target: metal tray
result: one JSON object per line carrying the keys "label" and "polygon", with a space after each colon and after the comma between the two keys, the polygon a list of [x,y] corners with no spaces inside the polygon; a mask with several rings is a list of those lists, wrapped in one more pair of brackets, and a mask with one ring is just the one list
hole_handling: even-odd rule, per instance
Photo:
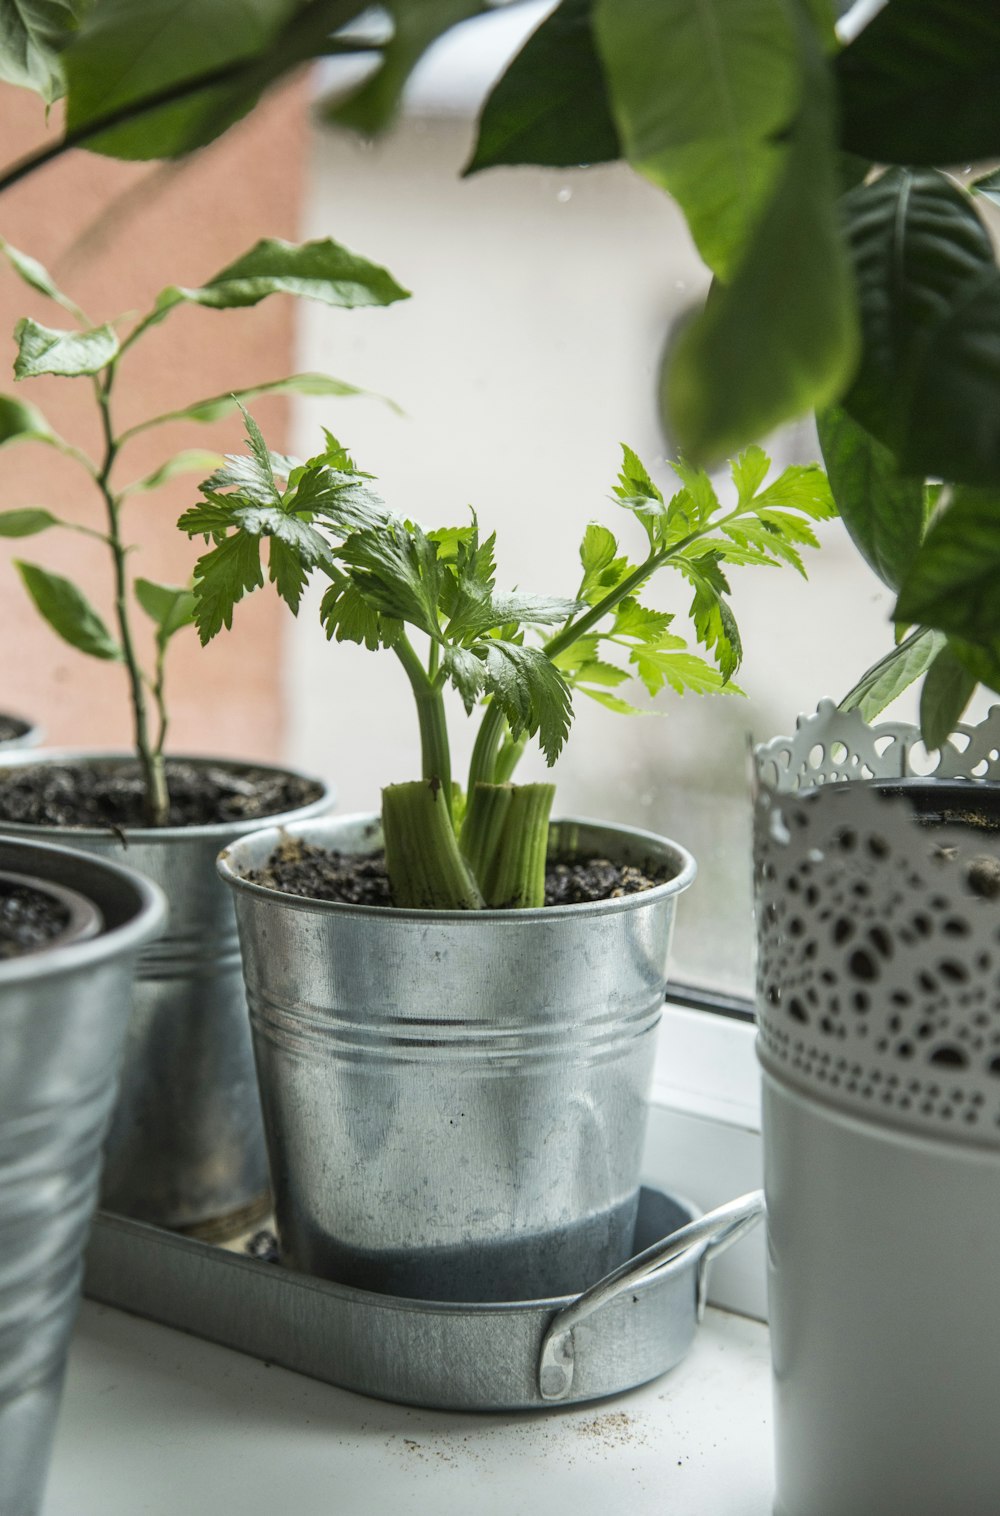
{"label": "metal tray", "polygon": [[693,1208],[669,1195],[645,1187],[641,1193],[633,1256],[579,1297],[468,1305],[385,1296],[296,1273],[281,1266],[104,1212],[97,1215],[88,1251],[84,1292],[89,1297],[346,1389],[389,1400],[437,1409],[497,1411],[581,1402],[615,1394],[660,1376],[686,1356],[704,1304],[709,1259],[753,1227],[763,1214],[763,1196],[757,1191],[696,1220]]}

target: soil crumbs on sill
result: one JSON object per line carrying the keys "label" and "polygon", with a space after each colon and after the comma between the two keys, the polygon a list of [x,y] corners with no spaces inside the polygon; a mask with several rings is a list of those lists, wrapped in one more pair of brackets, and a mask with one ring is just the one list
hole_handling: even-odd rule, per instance
{"label": "soil crumbs on sill", "polygon": [[[19,765],[0,773],[0,822],[57,827],[143,827],[143,785],[138,765],[135,759]],[[318,799],[322,792],[316,783],[288,773],[225,763],[192,763],[167,759],[166,772],[171,804],[168,825],[177,827],[207,825],[269,817],[291,810]]]}
{"label": "soil crumbs on sill", "polygon": [[69,921],[69,913],[64,904],[49,894],[26,885],[17,885],[4,880],[0,885],[0,960],[8,960],[39,949],[63,932]]}
{"label": "soil crumbs on sill", "polygon": [[[265,867],[247,873],[247,881],[279,891],[318,900],[357,905],[392,907],[383,851],[362,855],[351,855],[316,847],[297,838],[289,838],[275,850]],[[584,860],[550,860],[546,874],[545,906],[599,902],[652,889],[672,877],[667,869],[645,871],[630,864],[619,864],[600,858]]]}

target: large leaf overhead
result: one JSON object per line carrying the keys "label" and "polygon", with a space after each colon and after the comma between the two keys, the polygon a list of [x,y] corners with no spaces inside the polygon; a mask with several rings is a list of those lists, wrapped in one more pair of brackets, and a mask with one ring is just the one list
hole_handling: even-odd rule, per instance
{"label": "large leaf overhead", "polygon": [[894,456],[841,409],[833,405],[817,414],[817,425],[824,461],[838,510],[854,542],[870,567],[889,586],[897,591],[920,546],[925,520],[924,488],[922,479],[900,475]]}
{"label": "large leaf overhead", "polygon": [[968,195],[937,171],[892,169],[874,183],[852,191],[843,201],[844,219],[854,263],[863,334],[863,355],[857,377],[842,402],[855,419],[895,452],[903,471],[975,484],[1000,483],[1000,276],[989,237]]}
{"label": "large leaf overhead", "polygon": [[879,162],[908,165],[963,164],[1000,155],[1000,113],[997,108],[997,82],[1000,77],[1000,8],[991,0],[898,0],[885,6],[836,61],[842,142],[849,150]]}
{"label": "large leaf overhead", "polygon": [[951,503],[933,524],[902,585],[894,616],[901,621],[926,624],[1000,654],[1000,595],[996,592],[1000,577],[1000,492],[958,487]]}
{"label": "large leaf overhead", "polygon": [[811,407],[825,405],[837,397],[852,374],[857,357],[857,323],[850,273],[836,219],[837,170],[829,83],[817,33],[801,19],[798,30],[803,93],[798,113],[789,134],[779,182],[729,286],[716,286],[704,311],[681,332],[665,375],[662,401],[667,428],[685,454],[700,462],[714,462]]}
{"label": "large leaf overhead", "polygon": [[494,87],[481,114],[475,153],[464,172],[468,174],[497,165],[524,164],[564,167],[601,163],[618,159],[622,152],[609,104],[603,68],[595,46],[591,20],[592,0],[563,0],[530,37]]}
{"label": "large leaf overhead", "polygon": [[732,276],[782,170],[784,152],[776,140],[798,109],[801,79],[794,0],[658,0],[593,0],[593,29],[606,72],[613,113],[630,163],[678,200],[702,256],[713,271],[725,280]]}
{"label": "large leaf overhead", "polygon": [[375,73],[343,102],[335,104],[328,112],[330,119],[368,135],[374,135],[385,129],[396,115],[404,86],[411,72],[429,46],[452,27],[483,10],[480,0],[387,0],[393,26],[392,36],[381,50],[382,56]]}
{"label": "large leaf overhead", "polygon": [[36,90],[49,105],[63,94],[63,78],[59,55],[73,33],[78,5],[72,0],[5,0],[0,7],[0,77],[4,82]]}

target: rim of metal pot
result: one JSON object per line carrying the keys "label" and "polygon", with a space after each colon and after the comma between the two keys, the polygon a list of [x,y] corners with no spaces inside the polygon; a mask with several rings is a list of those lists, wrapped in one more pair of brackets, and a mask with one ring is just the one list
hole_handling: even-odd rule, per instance
{"label": "rim of metal pot", "polygon": [[55,884],[68,877],[81,894],[91,900],[91,889],[98,895],[101,880],[113,882],[135,893],[135,910],[120,925],[105,925],[97,936],[52,947],[0,962],[0,988],[27,978],[55,977],[137,950],[162,930],[168,913],[164,891],[140,873],[121,864],[50,843],[0,834],[0,867],[46,880],[46,871],[51,870]]}
{"label": "rim of metal pot", "polygon": [[0,711],[0,718],[17,725],[20,729],[12,736],[0,741],[0,752],[15,751],[26,746],[38,747],[43,739],[43,730],[39,724],[14,712],[4,709]]}
{"label": "rim of metal pot", "polygon": [[[369,916],[419,922],[516,922],[541,921],[581,912],[608,915],[636,909],[639,905],[650,905],[685,890],[696,877],[697,864],[692,854],[675,840],[645,830],[591,818],[570,816],[553,818],[552,825],[596,827],[672,855],[671,861],[678,865],[678,873],[658,886],[612,899],[524,909],[438,910],[366,905],[316,899],[279,890],[247,880],[231,866],[231,849],[222,850],[215,867],[227,884],[251,897],[281,901],[291,909],[340,915]],[[317,826],[339,828],[355,823],[380,823],[377,813],[356,813],[296,823],[286,826],[273,823],[254,830],[254,844],[263,847],[268,843],[268,834],[273,834],[273,846],[286,837],[314,833]]]}
{"label": "rim of metal pot", "polygon": [[68,912],[68,917],[63,927],[49,938],[39,942],[34,946],[12,955],[16,958],[26,957],[72,943],[87,940],[99,934],[103,928],[103,915],[95,902],[88,896],[61,883],[42,878],[37,875],[0,868],[0,894],[7,885],[28,890],[55,901]]}
{"label": "rim of metal pot", "polygon": [[[261,816],[221,822],[157,828],[131,825],[79,826],[15,822],[0,819],[2,833],[44,840],[54,835],[64,834],[83,839],[104,839],[120,835],[131,841],[165,844],[187,837],[219,841],[220,845],[237,839],[249,830],[260,830],[321,815],[330,809],[336,798],[336,790],[323,779],[282,764],[201,754],[171,753],[166,754],[166,761],[285,775],[319,785],[321,792],[317,798],[290,809]],[[0,768],[57,765],[61,763],[108,762],[134,759],[134,752],[122,749],[99,749],[51,748],[7,751],[0,745]]]}

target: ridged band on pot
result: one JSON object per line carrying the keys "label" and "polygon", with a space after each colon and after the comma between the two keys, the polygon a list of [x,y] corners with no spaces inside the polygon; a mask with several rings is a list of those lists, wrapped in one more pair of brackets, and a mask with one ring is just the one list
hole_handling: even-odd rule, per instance
{"label": "ridged band on pot", "polygon": [[758,1054],[764,1070],[764,1149],[769,1241],[769,1291],[776,1416],[776,1516],[935,1516],[946,1509],[983,1516],[995,1511],[1000,1459],[993,1423],[1000,1394],[1000,1361],[993,1330],[1000,1220],[1000,785],[1000,710],[978,727],[962,727],[943,749],[931,778],[916,728],[891,722],[869,729],[855,711],[845,716],[827,702],[794,733],[757,751],[760,790],[755,810],[755,868],[758,920]]}
{"label": "ridged band on pot", "polygon": [[[93,828],[58,829],[59,842],[85,852],[127,863],[157,883],[167,896],[169,917],[165,933],[139,956],[119,1097],[107,1140],[101,1206],[166,1227],[186,1229],[236,1225],[267,1210],[268,1175],[232,899],[217,877],[214,860],[220,850],[256,827],[321,814],[332,806],[332,796],[325,788],[320,799],[279,816],[200,826],[109,830]],[[46,750],[0,757],[0,775],[8,766],[121,760],[125,754]],[[235,771],[291,772],[261,764],[183,757],[177,761]],[[56,829],[3,823],[9,835],[51,840]]]}
{"label": "ridged band on pot", "polygon": [[0,963],[0,1508],[14,1516],[32,1516],[39,1509],[68,1342],[76,1312],[82,1268],[82,1252],[97,1196],[101,1145],[113,1103],[130,1005],[131,975],[136,956],[162,926],[166,911],[161,891],[133,872],[68,850],[0,837],[0,868],[68,886],[94,901],[106,926],[99,936]]}
{"label": "ridged band on pot", "polygon": [[677,896],[694,878],[695,864],[684,848],[648,833],[571,819],[552,825],[551,849],[670,869],[672,878],[650,891],[596,904],[521,911],[431,912],[341,905],[284,894],[246,881],[287,834],[353,854],[371,852],[381,843],[377,818],[361,816],[259,832],[222,854],[219,872],[234,888],[283,1255],[291,1267],[395,1295],[467,1301],[543,1298],[582,1290],[625,1257],[634,1224],[647,1098]]}

